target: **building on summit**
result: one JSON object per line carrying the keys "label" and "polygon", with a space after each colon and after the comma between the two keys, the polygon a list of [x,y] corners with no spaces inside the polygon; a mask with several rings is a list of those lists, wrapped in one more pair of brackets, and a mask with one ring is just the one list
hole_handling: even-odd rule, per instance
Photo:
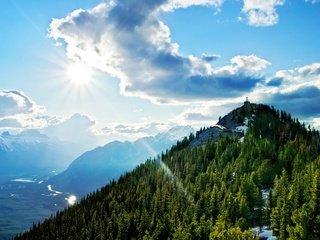
{"label": "building on summit", "polygon": [[245,108],[246,107],[250,106],[250,100],[249,102],[248,97],[246,97],[246,101],[244,103]]}

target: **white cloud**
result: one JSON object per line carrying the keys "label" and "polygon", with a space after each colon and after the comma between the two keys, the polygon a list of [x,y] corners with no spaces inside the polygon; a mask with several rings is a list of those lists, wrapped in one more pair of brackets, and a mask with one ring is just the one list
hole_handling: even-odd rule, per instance
{"label": "white cloud", "polygon": [[313,63],[313,64],[301,67],[295,70],[303,77],[309,77],[313,78],[314,77],[319,78],[320,76],[320,63]]}
{"label": "white cloud", "polygon": [[[77,10],[62,19],[54,19],[50,25],[49,36],[57,40],[63,40],[66,44],[66,52],[68,57],[77,61],[81,61],[91,67],[96,68],[120,79],[121,94],[139,96],[159,103],[195,101],[206,99],[211,99],[240,96],[245,92],[252,90],[262,79],[251,73],[263,68],[258,64],[251,63],[253,68],[248,71],[250,66],[244,65],[235,58],[232,64],[239,66],[225,76],[220,71],[218,76],[206,55],[198,56],[183,56],[179,51],[179,45],[172,41],[169,27],[158,19],[159,10],[165,5],[166,1],[161,0],[155,1],[140,0],[134,1],[123,0],[100,4],[91,10]],[[223,1],[171,1],[177,7],[185,7],[193,5],[201,5],[220,6]],[[246,56],[254,61],[254,56]],[[243,58],[247,65],[248,59]],[[215,59],[211,55],[211,60]],[[233,85],[234,81],[238,85]]]}
{"label": "white cloud", "polygon": [[48,124],[47,123],[44,119],[37,117],[33,115],[22,114],[0,118],[0,131],[7,130],[8,128],[18,130],[20,130],[28,128],[40,128],[44,127]]}
{"label": "white cloud", "polygon": [[51,137],[57,138],[61,140],[72,142],[89,146],[95,146],[97,143],[97,139],[92,127],[95,125],[95,121],[90,116],[77,113],[67,119],[59,120],[61,121],[50,125],[46,128],[40,129],[40,133],[41,132]]}
{"label": "white cloud", "polygon": [[42,106],[37,105],[37,104],[22,92],[18,91],[12,91],[0,90],[0,117],[15,116],[13,115],[24,114],[36,114],[41,113],[45,111],[45,108]]}
{"label": "white cloud", "polygon": [[285,110],[298,117],[303,118],[309,117],[308,118],[320,116],[320,109],[319,105],[320,99],[320,63],[312,63],[312,64],[292,69],[277,71],[271,79],[267,83],[254,93],[259,101],[265,103],[273,105],[278,108]]}
{"label": "white cloud", "polygon": [[161,132],[168,130],[172,127],[178,125],[169,121],[167,123],[157,122],[149,122],[145,121],[147,122],[135,123],[121,123],[108,124],[108,126],[102,129],[102,133],[106,135],[108,139],[108,141],[115,140],[134,140],[142,137],[155,135]]}
{"label": "white cloud", "polygon": [[253,55],[245,56],[236,56],[231,59],[231,63],[237,67],[235,68],[237,68],[242,71],[259,71],[266,68],[267,66],[271,65],[271,63],[267,61],[252,54]]}
{"label": "white cloud", "polygon": [[241,11],[247,15],[248,24],[250,25],[259,27],[270,26],[274,25],[278,23],[279,17],[276,11],[276,7],[281,6],[285,3],[285,0],[243,0],[244,5]]}
{"label": "white cloud", "polygon": [[220,75],[236,75],[242,73],[251,73],[258,72],[268,67],[271,63],[253,54],[248,56],[243,56],[239,55],[234,57],[230,60],[231,65],[229,65],[222,67],[218,68],[215,70],[215,74]]}
{"label": "white cloud", "polygon": [[283,83],[279,88],[280,91],[291,91],[301,87],[312,86],[319,87],[320,89],[320,63],[312,63],[312,64],[287,70],[281,70],[276,72],[275,74],[275,78],[281,79]]}
{"label": "white cloud", "polygon": [[310,122],[312,126],[316,129],[320,130],[320,118],[315,118],[311,119],[311,120]]}
{"label": "white cloud", "polygon": [[191,6],[210,6],[216,8],[218,12],[219,11],[219,7],[223,4],[224,0],[169,0],[168,3],[163,5],[162,8],[165,11],[173,11],[174,9],[181,8],[187,8]]}
{"label": "white cloud", "polygon": [[22,92],[13,90],[12,91],[0,90],[0,130],[14,129],[31,128],[35,128],[42,127],[46,125],[46,121],[38,117],[45,112],[45,108],[37,104],[30,98]]}
{"label": "white cloud", "polygon": [[173,122],[178,122],[184,125],[190,125],[194,127],[199,128],[205,126],[211,126],[215,125],[218,121],[219,117],[222,117],[232,110],[242,105],[244,98],[235,99],[228,101],[223,101],[219,102],[215,101],[210,101],[193,105],[186,108],[183,112],[178,115],[169,120]]}

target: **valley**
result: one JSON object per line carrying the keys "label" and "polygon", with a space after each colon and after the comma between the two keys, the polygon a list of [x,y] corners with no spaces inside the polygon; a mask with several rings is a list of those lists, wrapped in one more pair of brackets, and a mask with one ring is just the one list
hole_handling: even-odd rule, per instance
{"label": "valley", "polygon": [[48,187],[47,181],[49,177],[53,176],[55,174],[51,172],[40,176],[26,176],[23,178],[13,179],[1,182],[0,183],[0,239],[3,240],[8,239],[13,236],[18,232],[25,231],[34,223],[41,221],[60,210],[68,206],[68,202],[66,200],[70,195],[70,193],[63,193],[57,192]]}

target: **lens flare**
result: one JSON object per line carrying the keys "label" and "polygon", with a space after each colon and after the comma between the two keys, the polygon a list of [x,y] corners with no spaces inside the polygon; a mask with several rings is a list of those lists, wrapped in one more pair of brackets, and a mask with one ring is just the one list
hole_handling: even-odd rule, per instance
{"label": "lens flare", "polygon": [[66,199],[67,201],[70,206],[74,205],[76,203],[77,199],[78,198],[74,195],[71,195],[67,198]]}
{"label": "lens flare", "polygon": [[172,179],[172,180],[177,188],[184,193],[185,197],[187,198],[190,203],[194,204],[194,200],[192,196],[188,193],[187,189],[184,187],[182,182],[177,178],[166,164],[161,160],[159,160],[160,165],[161,167],[169,178]]}

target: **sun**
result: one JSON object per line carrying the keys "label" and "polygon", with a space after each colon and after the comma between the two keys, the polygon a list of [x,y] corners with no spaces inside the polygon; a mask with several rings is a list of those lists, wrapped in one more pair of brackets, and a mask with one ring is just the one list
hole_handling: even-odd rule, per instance
{"label": "sun", "polygon": [[90,68],[83,64],[79,63],[75,63],[67,67],[67,75],[72,84],[82,86],[80,85],[85,85],[89,84],[92,78],[92,71]]}

